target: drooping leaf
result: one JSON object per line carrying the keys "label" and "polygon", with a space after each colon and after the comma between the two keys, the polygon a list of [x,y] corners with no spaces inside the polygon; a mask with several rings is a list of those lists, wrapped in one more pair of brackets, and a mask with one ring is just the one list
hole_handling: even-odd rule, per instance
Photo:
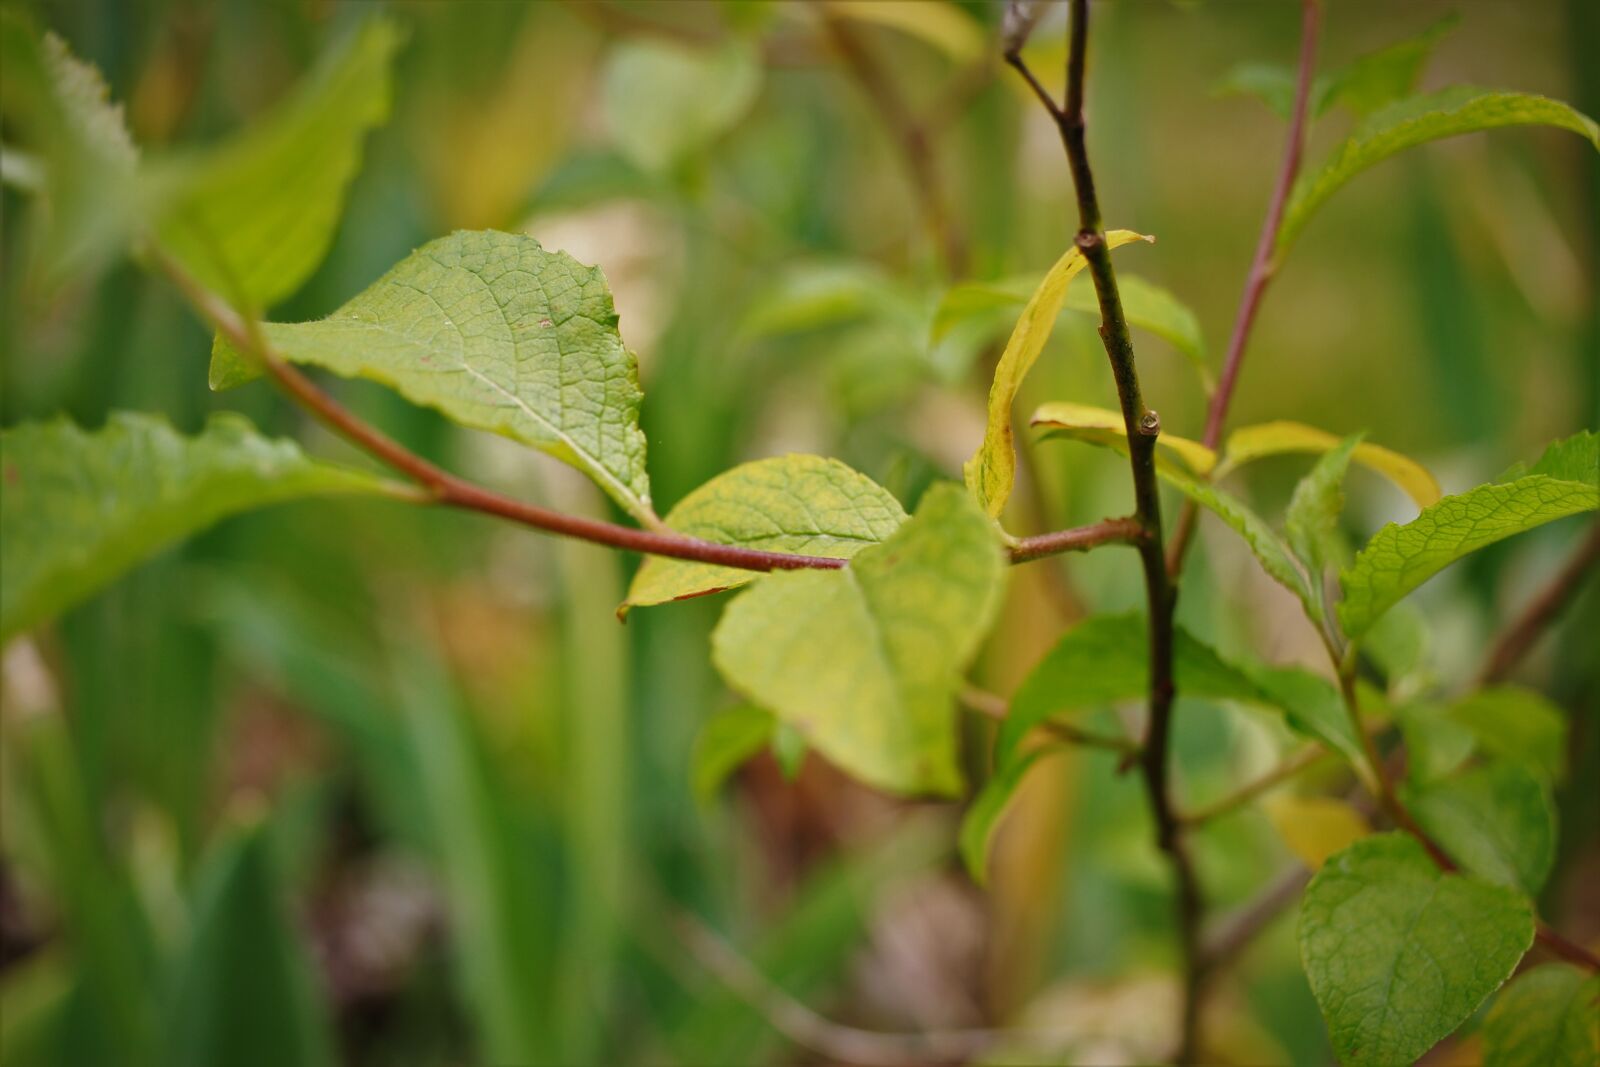
{"label": "drooping leaf", "polygon": [[[1346,633],[1353,638],[1361,636],[1387,609],[1450,563],[1480,548],[1554,520],[1600,507],[1600,482],[1561,479],[1532,471],[1511,481],[1483,485],[1462,494],[1445,497],[1405,525],[1390,524],[1379,531],[1340,576],[1345,597],[1338,611]],[[1589,433],[1562,443],[1559,449],[1548,453],[1550,468],[1562,473],[1593,468],[1598,436]]]}
{"label": "drooping leaf", "polygon": [[[1324,453],[1341,442],[1338,436],[1304,424],[1290,421],[1275,421],[1241,428],[1232,432],[1227,441],[1215,477],[1220,478],[1255,459],[1288,453]],[[1413,499],[1419,507],[1426,507],[1438,501],[1441,495],[1438,483],[1427,469],[1408,457],[1378,445],[1362,442],[1355,447],[1351,460],[1386,477]]]}
{"label": "drooping leaf", "polygon": [[1328,860],[1307,888],[1300,911],[1298,932],[1302,960],[1337,1054],[1349,1067],[1377,1067],[1413,1061],[1461,1024],[1509,977],[1532,942],[1535,929],[1531,907],[1520,893],[1467,875],[1441,873],[1415,839],[1399,832],[1368,836]]}
{"label": "drooping leaf", "polygon": [[[1011,762],[1028,732],[1054,715],[1142,697],[1149,688],[1148,636],[1143,615],[1133,614],[1093,616],[1067,631],[1030,673],[1014,695],[995,742],[995,761],[997,768]],[[1174,668],[1177,691],[1185,697],[1263,703],[1272,701],[1245,672],[1222,659],[1209,647],[1179,627],[1175,639]]]}
{"label": "drooping leaf", "polygon": [[962,670],[983,637],[996,608],[1004,565],[992,525],[955,486],[941,485],[929,490],[916,514],[883,544],[863,549],[846,569],[779,572],[762,578],[730,605],[713,634],[713,658],[729,684],[803,733],[809,745],[847,771],[878,788],[901,793],[952,793],[960,789],[953,697]]}
{"label": "drooping leaf", "polygon": [[334,237],[347,189],[359,167],[364,136],[387,118],[390,104],[390,62],[402,39],[399,30],[389,20],[369,19],[327,54],[301,85],[273,111],[229,141],[194,158],[153,166],[147,179],[164,205],[154,225],[160,244],[208,288],[249,308],[263,308],[296,291],[323,259]]}
{"label": "drooping leaf", "polygon": [[[1024,379],[1041,352],[1059,315],[1068,285],[1087,264],[1081,252],[1073,246],[1051,267],[1025,306],[999,360],[989,396],[987,426],[983,443],[965,466],[965,482],[987,514],[998,519],[1014,486],[1016,463],[1011,408]],[[1117,230],[1105,234],[1109,249],[1137,240],[1153,240],[1131,231]]]}
{"label": "drooping leaf", "polygon": [[980,59],[989,43],[982,26],[957,4],[940,0],[905,0],[888,4],[865,0],[825,0],[823,7],[826,12],[891,28],[919,39],[943,53],[959,65]]}
{"label": "drooping leaf", "polygon": [[17,8],[8,7],[0,13],[0,113],[14,124],[41,167],[40,188],[48,202],[48,216],[41,252],[48,281],[72,272],[86,272],[110,256],[131,232],[139,192],[132,181],[139,157],[125,124],[121,107],[109,104],[107,89],[98,69],[75,58],[62,40],[51,33],[43,36]]}
{"label": "drooping leaf", "polygon": [[[1125,423],[1121,413],[1113,410],[1068,402],[1052,402],[1039,406],[1029,424],[1043,429],[1046,437],[1061,437],[1106,446],[1126,455],[1128,450]],[[1163,449],[1180,460],[1187,471],[1203,476],[1211,473],[1217,462],[1216,453],[1199,442],[1162,431],[1157,438],[1158,458]]]}
{"label": "drooping leaf", "polygon": [[1339,541],[1339,519],[1344,507],[1343,481],[1354,449],[1361,439],[1357,435],[1348,438],[1324,454],[1295,488],[1285,514],[1285,530],[1291,549],[1307,570],[1310,591],[1320,607],[1324,598],[1324,583],[1328,568],[1342,562],[1348,551]]}
{"label": "drooping leaf", "polygon": [[1600,977],[1563,963],[1551,963],[1532,968],[1507,985],[1488,1014],[1481,1030],[1484,1067],[1588,1067],[1600,1061]]}
{"label": "drooping leaf", "polygon": [[1326,679],[1299,668],[1263,667],[1250,668],[1251,681],[1268,695],[1272,703],[1284,710],[1287,724],[1299,734],[1322,743],[1340,755],[1366,780],[1370,780],[1370,769],[1365,758],[1363,746],[1336,686]]}
{"label": "drooping leaf", "polygon": [[4,638],[48,620],[166,545],[240,511],[305,496],[392,492],[392,485],[366,474],[311,460],[291,441],[262,438],[239,416],[217,415],[194,437],[181,436],[159,417],[119,412],[99,431],[87,432],[65,421],[20,424],[0,433],[0,571],[0,637]]}
{"label": "drooping leaf", "polygon": [[1157,472],[1168,482],[1196,503],[1214,513],[1241,536],[1268,574],[1298,597],[1310,618],[1318,619],[1317,604],[1305,575],[1295,562],[1287,545],[1255,512],[1233,495],[1211,484],[1188,476],[1170,467],[1163,469],[1158,465]]}
{"label": "drooping leaf", "polygon": [[733,127],[753,105],[761,85],[761,64],[749,42],[734,39],[714,48],[691,46],[660,39],[633,38],[618,44],[607,58],[602,76],[601,101],[606,123],[621,155],[648,172],[659,173],[670,171]]}
{"label": "drooping leaf", "polygon": [[[1118,272],[1118,284],[1126,320],[1136,328],[1145,330],[1167,341],[1193,364],[1209,390],[1210,372],[1204,336],[1196,314],[1168,290],[1138,275]],[[985,282],[960,283],[946,292],[934,314],[930,337],[936,344],[964,322],[1023,306],[1038,286],[1037,275],[1022,275]],[[1099,315],[1098,297],[1092,287],[1069,287],[1063,306],[1068,310]]]}
{"label": "drooping leaf", "polygon": [[988,860],[996,828],[1027,773],[1042,757],[1064,750],[1065,745],[1040,745],[999,766],[977,795],[964,814],[959,833],[959,849],[966,869],[977,884],[983,886],[987,881]]}
{"label": "drooping leaf", "polygon": [[1466,770],[1454,776],[1417,786],[1407,784],[1405,804],[1422,829],[1466,870],[1495,883],[1516,888],[1534,897],[1540,891],[1553,863],[1556,836],[1554,807],[1543,785],[1524,769],[1511,762],[1497,762]]}
{"label": "drooping leaf", "polygon": [[1319,870],[1329,857],[1370,834],[1371,829],[1365,817],[1348,802],[1336,797],[1284,795],[1271,798],[1262,805],[1267,817],[1289,850],[1311,870]]}
{"label": "drooping leaf", "polygon": [[691,781],[696,798],[703,803],[709,803],[729,777],[744,763],[767,747],[773,736],[775,721],[771,713],[748,704],[740,704],[717,712],[706,720],[696,737],[692,757]]}
{"label": "drooping leaf", "polygon": [[1517,764],[1548,785],[1565,779],[1567,723],[1562,711],[1541,694],[1531,690],[1507,686],[1479,690],[1456,701],[1445,713],[1449,721],[1466,729],[1482,751]]}
{"label": "drooping leaf", "polygon": [[[387,384],[412,401],[438,409],[462,425],[496,432],[554,455],[586,473],[625,510],[642,521],[652,521],[643,434],[637,422],[641,397],[636,360],[622,343],[610,292],[600,268],[582,265],[565,253],[546,251],[531,237],[494,231],[461,231],[423,246],[327,318],[306,323],[263,323],[264,337],[283,359],[321,366],[346,377],[361,377]],[[213,347],[212,387],[227,388],[257,373],[245,356],[220,336]]]}
{"label": "drooping leaf", "polygon": [[311,1066],[335,1063],[333,1042],[312,964],[291,920],[266,827],[259,826],[232,833],[202,867],[192,934],[179,962],[169,1033],[173,1038],[167,1062],[186,1067],[226,1062],[263,1067],[292,1063]]}
{"label": "drooping leaf", "polygon": [[1309,170],[1297,181],[1287,205],[1275,253],[1281,260],[1309,219],[1326,199],[1360,172],[1405,149],[1426,142],[1491,128],[1522,125],[1544,125],[1567,129],[1584,137],[1600,149],[1600,125],[1564,103],[1536,95],[1459,86],[1396,101],[1368,116],[1321,167]]}
{"label": "drooping leaf", "polygon": [[[805,555],[850,558],[865,547],[884,541],[906,520],[905,512],[892,494],[837,460],[794,454],[749,462],[719,475],[687,496],[666,515],[666,525],[675,532],[719,543]],[[661,603],[742,586],[757,578],[757,572],[652,556],[640,565],[623,608]]]}

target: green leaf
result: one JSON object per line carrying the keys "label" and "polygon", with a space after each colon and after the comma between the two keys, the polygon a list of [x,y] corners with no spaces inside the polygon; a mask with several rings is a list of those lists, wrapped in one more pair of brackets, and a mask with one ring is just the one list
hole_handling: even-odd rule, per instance
{"label": "green leaf", "polygon": [[1567,723],[1562,711],[1539,693],[1515,687],[1496,687],[1477,691],[1452,704],[1446,713],[1448,720],[1468,730],[1482,751],[1518,764],[1542,781],[1553,784],[1565,779]]}
{"label": "green leaf", "polygon": [[723,709],[706,720],[696,738],[692,755],[691,781],[696,798],[703,803],[709,803],[729,777],[744,763],[767,747],[773,738],[775,721],[770,712],[747,704]]}
{"label": "green leaf", "polygon": [[1291,549],[1305,567],[1309,577],[1309,589],[1319,606],[1318,617],[1324,615],[1320,608],[1324,598],[1323,586],[1327,568],[1342,562],[1341,557],[1349,551],[1339,541],[1339,519],[1344,507],[1343,483],[1354,449],[1360,441],[1360,435],[1353,435],[1322,455],[1313,468],[1296,486],[1285,514],[1285,530]]}
{"label": "green leaf", "polygon": [[178,963],[176,993],[167,1030],[175,1042],[167,1062],[196,1067],[223,1062],[264,1067],[291,1063],[311,1066],[335,1062],[333,1040],[312,966],[290,917],[266,827],[256,826],[225,838],[201,869],[191,940]]}
{"label": "green leaf", "polygon": [[959,832],[959,849],[965,866],[973,880],[982,887],[987,881],[987,862],[996,829],[1028,771],[1043,757],[1063,751],[1068,747],[1062,744],[1040,745],[998,766],[994,774],[984,785],[964,815]]}
{"label": "green leaf", "polygon": [[97,68],[73,57],[64,42],[52,33],[41,37],[29,18],[9,6],[0,12],[0,114],[12,122],[41,165],[41,190],[48,202],[41,253],[47,280],[54,281],[70,273],[86,272],[114,253],[128,237],[139,192],[132,180],[139,156],[127,130],[121,107],[110,105],[106,86]]}
{"label": "green leaf", "polygon": [[[1600,484],[1555,478],[1543,473],[1530,473],[1511,482],[1485,484],[1462,494],[1445,497],[1405,525],[1390,524],[1379,531],[1340,576],[1345,598],[1338,611],[1346,633],[1352,638],[1359,637],[1391,606],[1449,564],[1477,549],[1566,516],[1600,508]],[[1575,447],[1551,460],[1564,472],[1581,460]]]}
{"label": "green leaf", "polygon": [[[1060,712],[1085,709],[1143,697],[1149,688],[1148,638],[1144,616],[1134,613],[1091,617],[1064,634],[1017,689],[995,740],[995,766],[1004,767],[1014,759],[1024,737],[1034,728]],[[1174,667],[1177,690],[1184,697],[1266,703],[1271,700],[1245,672],[1220,658],[1211,648],[1180,628],[1175,634]]]}
{"label": "green leaf", "polygon": [[1284,710],[1286,724],[1303,736],[1320,742],[1341,756],[1365,779],[1371,778],[1361,739],[1356,733],[1338,688],[1329,680],[1299,668],[1269,667],[1250,668],[1250,679],[1265,693],[1273,704]]}
{"label": "green leaf", "polygon": [[607,58],[602,76],[601,103],[606,122],[620,154],[639,167],[654,174],[670,171],[733,127],[755,102],[761,83],[761,64],[750,43],[735,39],[715,48],[692,47],[665,40],[635,38],[617,45]]}
{"label": "green leaf", "polygon": [[1458,775],[1418,786],[1407,783],[1405,804],[1422,829],[1466,870],[1495,883],[1519,889],[1533,897],[1542,887],[1553,863],[1556,837],[1554,808],[1545,787],[1525,770],[1513,763],[1500,762],[1466,770]]}
{"label": "green leaf", "polygon": [[915,515],[883,544],[862,550],[846,569],[784,572],[763,577],[729,606],[712,636],[715,665],[732,686],[802,732],[812,747],[847,771],[878,788],[901,793],[955,793],[961,786],[953,695],[996,610],[1005,567],[992,525],[958,488],[941,484],[929,490]]}
{"label": "green leaf", "polygon": [[1551,963],[1527,970],[1504,989],[1485,1019],[1481,1032],[1484,1067],[1590,1067],[1600,1061],[1600,977],[1563,963]]}
{"label": "green leaf", "polygon": [[[565,253],[545,251],[534,238],[494,231],[460,231],[424,245],[331,315],[315,322],[262,325],[266,340],[284,359],[321,366],[347,377],[363,377],[389,385],[414,402],[435,408],[462,425],[496,432],[549,453],[587,473],[624,509],[642,522],[653,523],[645,461],[645,437],[637,423],[641,400],[636,359],[622,344],[609,288],[599,268],[584,266]],[[254,373],[244,355],[219,336],[213,348],[212,387],[225,388]]]}
{"label": "green leaf", "polygon": [[[1030,420],[1030,426],[1044,428],[1046,438],[1065,438],[1109,447],[1123,455],[1128,455],[1125,420],[1119,411],[1068,402],[1051,402],[1040,406]],[[1157,437],[1157,462],[1164,462],[1168,453],[1182,462],[1183,470],[1204,476],[1211,472],[1218,460],[1214,451],[1197,441],[1164,432]]]}
{"label": "green leaf", "polygon": [[1190,477],[1170,468],[1164,470],[1158,465],[1157,473],[1192,500],[1214,513],[1243,538],[1266,572],[1298,597],[1310,618],[1318,619],[1317,603],[1304,574],[1296,564],[1283,540],[1250,508],[1231,494],[1213,485]]}
{"label": "green leaf", "polygon": [[1509,977],[1534,938],[1534,921],[1530,904],[1520,893],[1467,876],[1441,873],[1417,841],[1400,832],[1366,837],[1330,859],[1308,886],[1301,905],[1298,932],[1302,961],[1337,1054],[1345,1065],[1385,1067],[1415,1060],[1464,1021]]}
{"label": "green leaf", "polygon": [[1362,171],[1408,147],[1435,140],[1491,128],[1521,125],[1546,125],[1566,129],[1583,136],[1600,150],[1600,128],[1593,120],[1565,104],[1541,96],[1460,86],[1399,100],[1370,115],[1321,167],[1303,174],[1292,191],[1274,253],[1280,261],[1311,216],[1337,190]]}
{"label": "green leaf", "polygon": [[[681,500],[664,520],[671,530],[705,540],[765,550],[845,559],[889,537],[907,518],[892,494],[839,461],[801,454],[752,461],[719,475]],[[652,556],[637,571],[622,609],[657,604],[743,586],[757,578],[756,572]]]}
{"label": "green leaf", "polygon": [[1395,721],[1405,742],[1408,779],[1420,785],[1443,778],[1462,766],[1475,750],[1477,742],[1473,732],[1450,717],[1448,707],[1427,701],[1399,704],[1395,710]]}
{"label": "green leaf", "polygon": [[1586,430],[1550,444],[1532,466],[1520,462],[1495,480],[1502,483],[1510,482],[1529,475],[1546,475],[1555,479],[1590,484],[1600,484],[1600,434]]}
{"label": "green leaf", "polygon": [[[1290,421],[1276,421],[1241,428],[1231,433],[1214,477],[1219,479],[1247,463],[1263,457],[1292,453],[1324,453],[1339,444],[1341,438],[1312,426]],[[1381,446],[1363,442],[1355,446],[1352,460],[1386,477],[1411,497],[1421,509],[1440,500],[1441,489],[1429,470],[1410,458]]]}
{"label": "green leaf", "polygon": [[[1014,486],[1016,463],[1012,422],[1012,405],[1024,379],[1041,352],[1055,326],[1069,283],[1088,264],[1079,250],[1073,246],[1051,267],[1025,306],[996,367],[988,403],[987,427],[983,442],[964,468],[966,484],[990,518],[999,518]],[[1109,249],[1137,240],[1153,240],[1131,231],[1117,230],[1105,234]]]}
{"label": "green leaf", "polygon": [[1436,22],[1420,34],[1361,57],[1342,68],[1318,78],[1314,92],[1316,114],[1320,115],[1337,105],[1343,105],[1358,116],[1365,116],[1392,102],[1413,92],[1422,70],[1438,41],[1460,21],[1453,13]]}
{"label": "green leaf", "polygon": [[292,441],[263,439],[240,416],[215,415],[200,435],[183,438],[162,419],[134,413],[117,413],[98,432],[87,432],[65,421],[19,424],[0,433],[0,571],[0,639],[52,618],[168,544],[238,512],[276,502],[314,495],[393,492],[392,486],[372,476],[308,459]]}
{"label": "green leaf", "polygon": [[[1168,342],[1192,363],[1209,389],[1210,373],[1204,336],[1196,314],[1168,290],[1138,275],[1118,272],[1118,284],[1126,320],[1135,327],[1149,332]],[[947,290],[935,312],[931,330],[931,339],[937,344],[960,325],[978,318],[1025,304],[1038,285],[1037,275],[1022,275],[986,282],[961,283]],[[1099,316],[1098,296],[1092,287],[1069,287],[1063,306],[1069,310]]]}
{"label": "green leaf", "polygon": [[335,234],[347,189],[359,166],[364,136],[387,118],[390,104],[390,61],[402,38],[393,23],[372,18],[327,54],[299,87],[272,112],[228,142],[195,158],[152,167],[148,179],[166,205],[154,227],[161,245],[207,287],[250,310],[270,305],[295,291],[324,258]]}

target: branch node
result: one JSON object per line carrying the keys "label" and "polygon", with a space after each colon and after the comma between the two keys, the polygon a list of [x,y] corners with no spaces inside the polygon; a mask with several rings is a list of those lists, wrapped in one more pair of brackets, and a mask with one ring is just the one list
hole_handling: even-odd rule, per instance
{"label": "branch node", "polygon": [[1152,438],[1159,436],[1161,429],[1160,415],[1155,410],[1151,409],[1142,414],[1138,422],[1138,430],[1141,435]]}

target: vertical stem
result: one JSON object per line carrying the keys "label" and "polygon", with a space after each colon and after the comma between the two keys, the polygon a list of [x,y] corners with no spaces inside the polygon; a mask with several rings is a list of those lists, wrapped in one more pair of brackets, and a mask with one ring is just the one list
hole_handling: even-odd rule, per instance
{"label": "vertical stem", "polygon": [[[1198,944],[1202,904],[1196,872],[1181,834],[1181,824],[1173,802],[1169,777],[1172,708],[1175,692],[1173,672],[1173,614],[1177,594],[1167,572],[1162,546],[1162,520],[1154,454],[1161,419],[1143,400],[1131,338],[1102,224],[1102,216],[1087,149],[1084,100],[1088,34],[1088,0],[1071,0],[1066,101],[1060,110],[1046,104],[1057,124],[1068,158],[1079,210],[1079,231],[1074,241],[1088,263],[1101,311],[1100,333],[1115,380],[1129,445],[1136,508],[1134,516],[1142,531],[1139,548],[1146,589],[1149,649],[1149,716],[1140,767],[1156,826],[1158,847],[1169,857],[1175,877],[1176,913],[1183,973],[1183,1006],[1178,1062],[1193,1063],[1198,1053]],[[1007,58],[1040,91],[1014,48]]]}
{"label": "vertical stem", "polygon": [[[1310,94],[1313,82],[1322,0],[1302,0],[1302,29],[1295,96],[1284,155],[1238,309],[1217,387],[1212,395],[1202,442],[1214,450],[1220,441],[1251,330],[1266,289],[1277,270],[1276,245],[1285,209],[1301,164],[1307,132]],[[1167,566],[1172,575],[1179,574],[1197,519],[1197,504],[1186,500],[1168,553]]]}
{"label": "vertical stem", "polygon": [[1545,630],[1582,588],[1587,571],[1600,561],[1600,523],[1596,523],[1570,559],[1542,590],[1534,596],[1521,613],[1497,638],[1492,651],[1478,679],[1479,685],[1490,685],[1503,680],[1531,649]]}

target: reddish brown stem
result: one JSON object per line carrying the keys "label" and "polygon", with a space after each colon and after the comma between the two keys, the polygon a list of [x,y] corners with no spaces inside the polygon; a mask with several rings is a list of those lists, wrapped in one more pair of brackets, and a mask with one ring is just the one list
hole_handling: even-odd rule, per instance
{"label": "reddish brown stem", "polygon": [[1527,605],[1522,612],[1498,637],[1478,679],[1479,686],[1493,684],[1504,679],[1531,649],[1545,630],[1558,616],[1582,587],[1586,572],[1600,560],[1600,523],[1596,523],[1570,559],[1550,581]]}
{"label": "reddish brown stem", "polygon": [[[1235,319],[1219,380],[1210,401],[1202,443],[1214,450],[1220,442],[1247,345],[1263,296],[1277,269],[1276,247],[1283,216],[1303,157],[1320,22],[1320,0],[1302,0],[1302,29],[1296,89],[1285,151]],[[1167,555],[1167,569],[1173,576],[1179,574],[1197,519],[1197,505],[1191,500],[1185,501]]]}

